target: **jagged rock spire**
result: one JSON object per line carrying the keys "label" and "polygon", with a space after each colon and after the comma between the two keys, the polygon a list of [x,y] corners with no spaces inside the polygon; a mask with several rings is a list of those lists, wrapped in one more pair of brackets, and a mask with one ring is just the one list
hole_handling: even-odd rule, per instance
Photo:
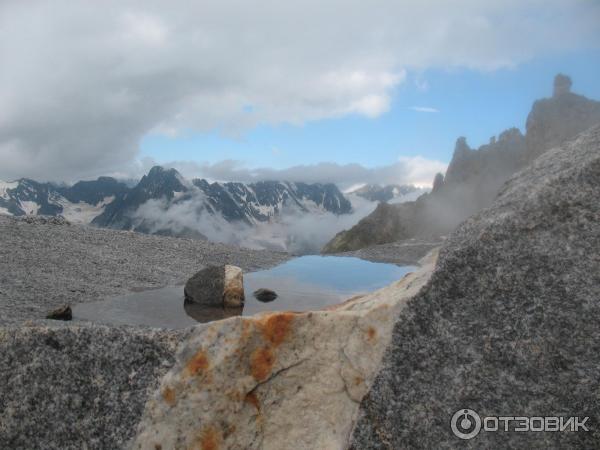
{"label": "jagged rock spire", "polygon": [[556,97],[571,92],[572,81],[570,77],[566,75],[562,74],[557,74],[554,79],[554,83],[553,96]]}
{"label": "jagged rock spire", "polygon": [[433,183],[432,192],[433,193],[437,192],[443,187],[444,181],[444,176],[443,174],[438,172],[435,176]]}

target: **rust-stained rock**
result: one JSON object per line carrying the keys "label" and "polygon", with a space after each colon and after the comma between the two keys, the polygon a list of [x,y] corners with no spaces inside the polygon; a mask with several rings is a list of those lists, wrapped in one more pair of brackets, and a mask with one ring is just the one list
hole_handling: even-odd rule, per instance
{"label": "rust-stained rock", "polygon": [[252,354],[250,360],[250,371],[253,377],[257,381],[263,381],[270,375],[275,361],[275,357],[273,351],[270,347],[263,347],[255,350]]}
{"label": "rust-stained rock", "polygon": [[188,376],[196,376],[202,373],[208,369],[209,363],[206,353],[203,349],[200,349],[188,362],[185,367],[185,371]]}
{"label": "rust-stained rock", "polygon": [[144,449],[159,445],[163,448],[274,449],[290,448],[327,449],[344,448],[357,416],[359,402],[368,391],[388,343],[395,318],[406,303],[429,279],[437,253],[433,252],[423,262],[422,268],[390,286],[368,295],[353,298],[334,309],[301,313],[281,312],[234,318],[198,326],[179,349],[176,364],[162,380],[161,387],[147,403],[132,448]]}
{"label": "rust-stained rock", "polygon": [[162,395],[164,400],[168,405],[173,406],[176,404],[176,397],[175,390],[172,388],[167,386],[162,389]]}

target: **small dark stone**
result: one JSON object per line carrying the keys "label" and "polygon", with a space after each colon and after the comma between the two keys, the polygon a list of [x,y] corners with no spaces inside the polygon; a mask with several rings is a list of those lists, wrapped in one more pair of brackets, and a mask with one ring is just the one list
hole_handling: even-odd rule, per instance
{"label": "small dark stone", "polygon": [[261,289],[256,290],[253,294],[256,299],[262,302],[270,302],[276,299],[278,296],[276,292],[272,290],[264,288],[259,288]]}
{"label": "small dark stone", "polygon": [[52,311],[46,316],[47,319],[58,320],[68,321],[72,320],[72,310],[70,305],[64,305],[59,308]]}

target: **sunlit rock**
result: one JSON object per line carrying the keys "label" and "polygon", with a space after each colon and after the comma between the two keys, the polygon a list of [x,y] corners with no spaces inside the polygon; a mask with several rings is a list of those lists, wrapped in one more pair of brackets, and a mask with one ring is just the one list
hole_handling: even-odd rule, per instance
{"label": "sunlit rock", "polygon": [[198,272],[186,282],[184,290],[185,302],[205,306],[232,308],[238,308],[243,306],[245,298],[243,284],[243,273],[241,268],[231,265],[224,265],[222,266],[210,266]]}
{"label": "sunlit rock", "polygon": [[268,449],[279,450],[286,448],[325,449],[344,448],[358,411],[359,402],[370,387],[390,337],[395,318],[407,302],[429,279],[436,257],[434,252],[420,270],[387,287],[368,295],[358,297],[326,310],[303,313],[278,312],[246,317],[238,317],[197,327],[180,348],[175,365],[163,379],[160,387],[147,404],[133,447],[141,449],[168,448]]}

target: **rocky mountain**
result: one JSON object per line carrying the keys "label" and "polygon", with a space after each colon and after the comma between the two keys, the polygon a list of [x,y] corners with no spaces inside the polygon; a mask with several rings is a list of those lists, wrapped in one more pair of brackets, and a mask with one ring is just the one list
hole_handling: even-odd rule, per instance
{"label": "rocky mountain", "polygon": [[71,186],[61,186],[50,183],[41,183],[25,178],[10,183],[0,182],[0,213],[8,214],[16,216],[29,215],[37,215],[62,216],[75,223],[88,223],[97,215],[101,213],[106,205],[110,203],[118,196],[128,192],[127,186],[110,177],[101,177],[93,181],[81,181]]}
{"label": "rocky mountain", "polygon": [[428,238],[446,235],[467,217],[490,205],[505,181],[516,172],[531,163],[535,158],[554,146],[564,143],[592,125],[600,122],[600,103],[570,92],[571,80],[563,74],[555,77],[553,97],[535,101],[527,120],[525,136],[516,128],[508,129],[476,150],[469,147],[465,138],[461,137],[457,140],[453,156],[445,175],[438,174],[434,181],[434,189],[416,200],[398,205],[382,205],[352,228],[339,233],[321,250],[325,253],[351,251],[372,245],[412,238]]}
{"label": "rocky mountain", "polygon": [[[186,180],[174,169],[165,169],[156,165],[135,186],[130,187],[109,177],[101,177],[94,181],[81,181],[71,186],[62,186],[25,179],[10,183],[0,183],[0,212],[16,216],[41,214],[55,216],[60,215],[75,223],[89,223],[101,227],[138,231],[148,233],[202,238],[202,234],[192,224],[175,229],[157,225],[156,215],[176,207],[187,209],[199,218],[209,216],[231,223],[242,223],[250,226],[274,220],[285,212],[304,214],[330,213],[340,215],[352,212],[351,204],[334,184],[313,184],[271,181],[262,181],[250,184],[236,183],[210,183],[203,179]],[[150,210],[147,205],[153,206],[155,214],[144,214]]]}
{"label": "rocky mountain", "polygon": [[542,99],[535,102],[527,119],[526,126],[527,131],[526,138],[527,149],[525,153],[525,161],[529,163],[546,150],[559,145],[570,139],[577,134],[600,122],[600,102],[576,94],[571,91],[572,82],[569,77],[560,74],[555,77],[553,94],[551,98]]}
{"label": "rocky mountain", "polygon": [[[407,307],[398,316],[388,349],[373,385],[363,399],[349,448],[360,450],[419,448],[527,448],[532,449],[599,448],[600,432],[590,424],[600,421],[598,402],[590,400],[589,393],[598,390],[598,377],[591,376],[600,369],[598,322],[600,318],[600,202],[600,127],[595,127],[560,147],[545,152],[528,167],[514,175],[504,186],[491,206],[468,219],[450,235],[441,251],[436,270],[427,286],[407,303]],[[452,433],[449,420],[462,408],[470,408],[482,418],[488,416],[588,416],[589,432],[487,432],[482,429],[468,440],[461,440]]]}
{"label": "rocky mountain", "polygon": [[250,223],[267,221],[271,218],[279,215],[287,209],[305,213],[321,211],[326,211],[337,215],[350,213],[352,208],[350,203],[334,184],[313,184],[272,181],[262,181],[246,185],[242,183],[214,183],[210,184],[205,180],[194,180],[193,184],[201,190],[209,199],[209,205],[212,210],[220,212],[227,220],[241,220]]}
{"label": "rocky mountain", "polygon": [[165,212],[178,205],[183,205],[184,209],[192,210],[200,216],[204,214],[221,218],[228,222],[237,222],[250,225],[275,219],[285,211],[291,210],[301,213],[310,213],[329,212],[337,215],[350,213],[352,209],[351,204],[334,184],[312,184],[270,181],[264,181],[248,184],[231,182],[225,183],[209,182],[203,179],[186,180],[174,169],[167,170],[157,166],[141,179],[138,185],[125,194],[118,196],[103,212],[92,221],[93,225],[119,229],[130,229],[142,232],[157,232],[161,234],[181,234],[181,231],[156,229],[154,218],[139,211],[141,206],[151,201],[160,201],[155,205]]}
{"label": "rocky mountain", "polygon": [[408,195],[417,192],[423,193],[421,189],[412,185],[386,185],[384,186],[372,184],[367,184],[347,193],[354,194],[358,196],[374,202],[388,202]]}
{"label": "rocky mountain", "polygon": [[147,175],[144,175],[137,185],[118,196],[106,207],[104,211],[92,220],[93,225],[118,229],[132,229],[136,228],[133,222],[132,218],[138,208],[149,200],[165,198],[168,202],[180,196],[188,190],[187,183],[175,169],[165,169],[159,166],[154,166]]}

